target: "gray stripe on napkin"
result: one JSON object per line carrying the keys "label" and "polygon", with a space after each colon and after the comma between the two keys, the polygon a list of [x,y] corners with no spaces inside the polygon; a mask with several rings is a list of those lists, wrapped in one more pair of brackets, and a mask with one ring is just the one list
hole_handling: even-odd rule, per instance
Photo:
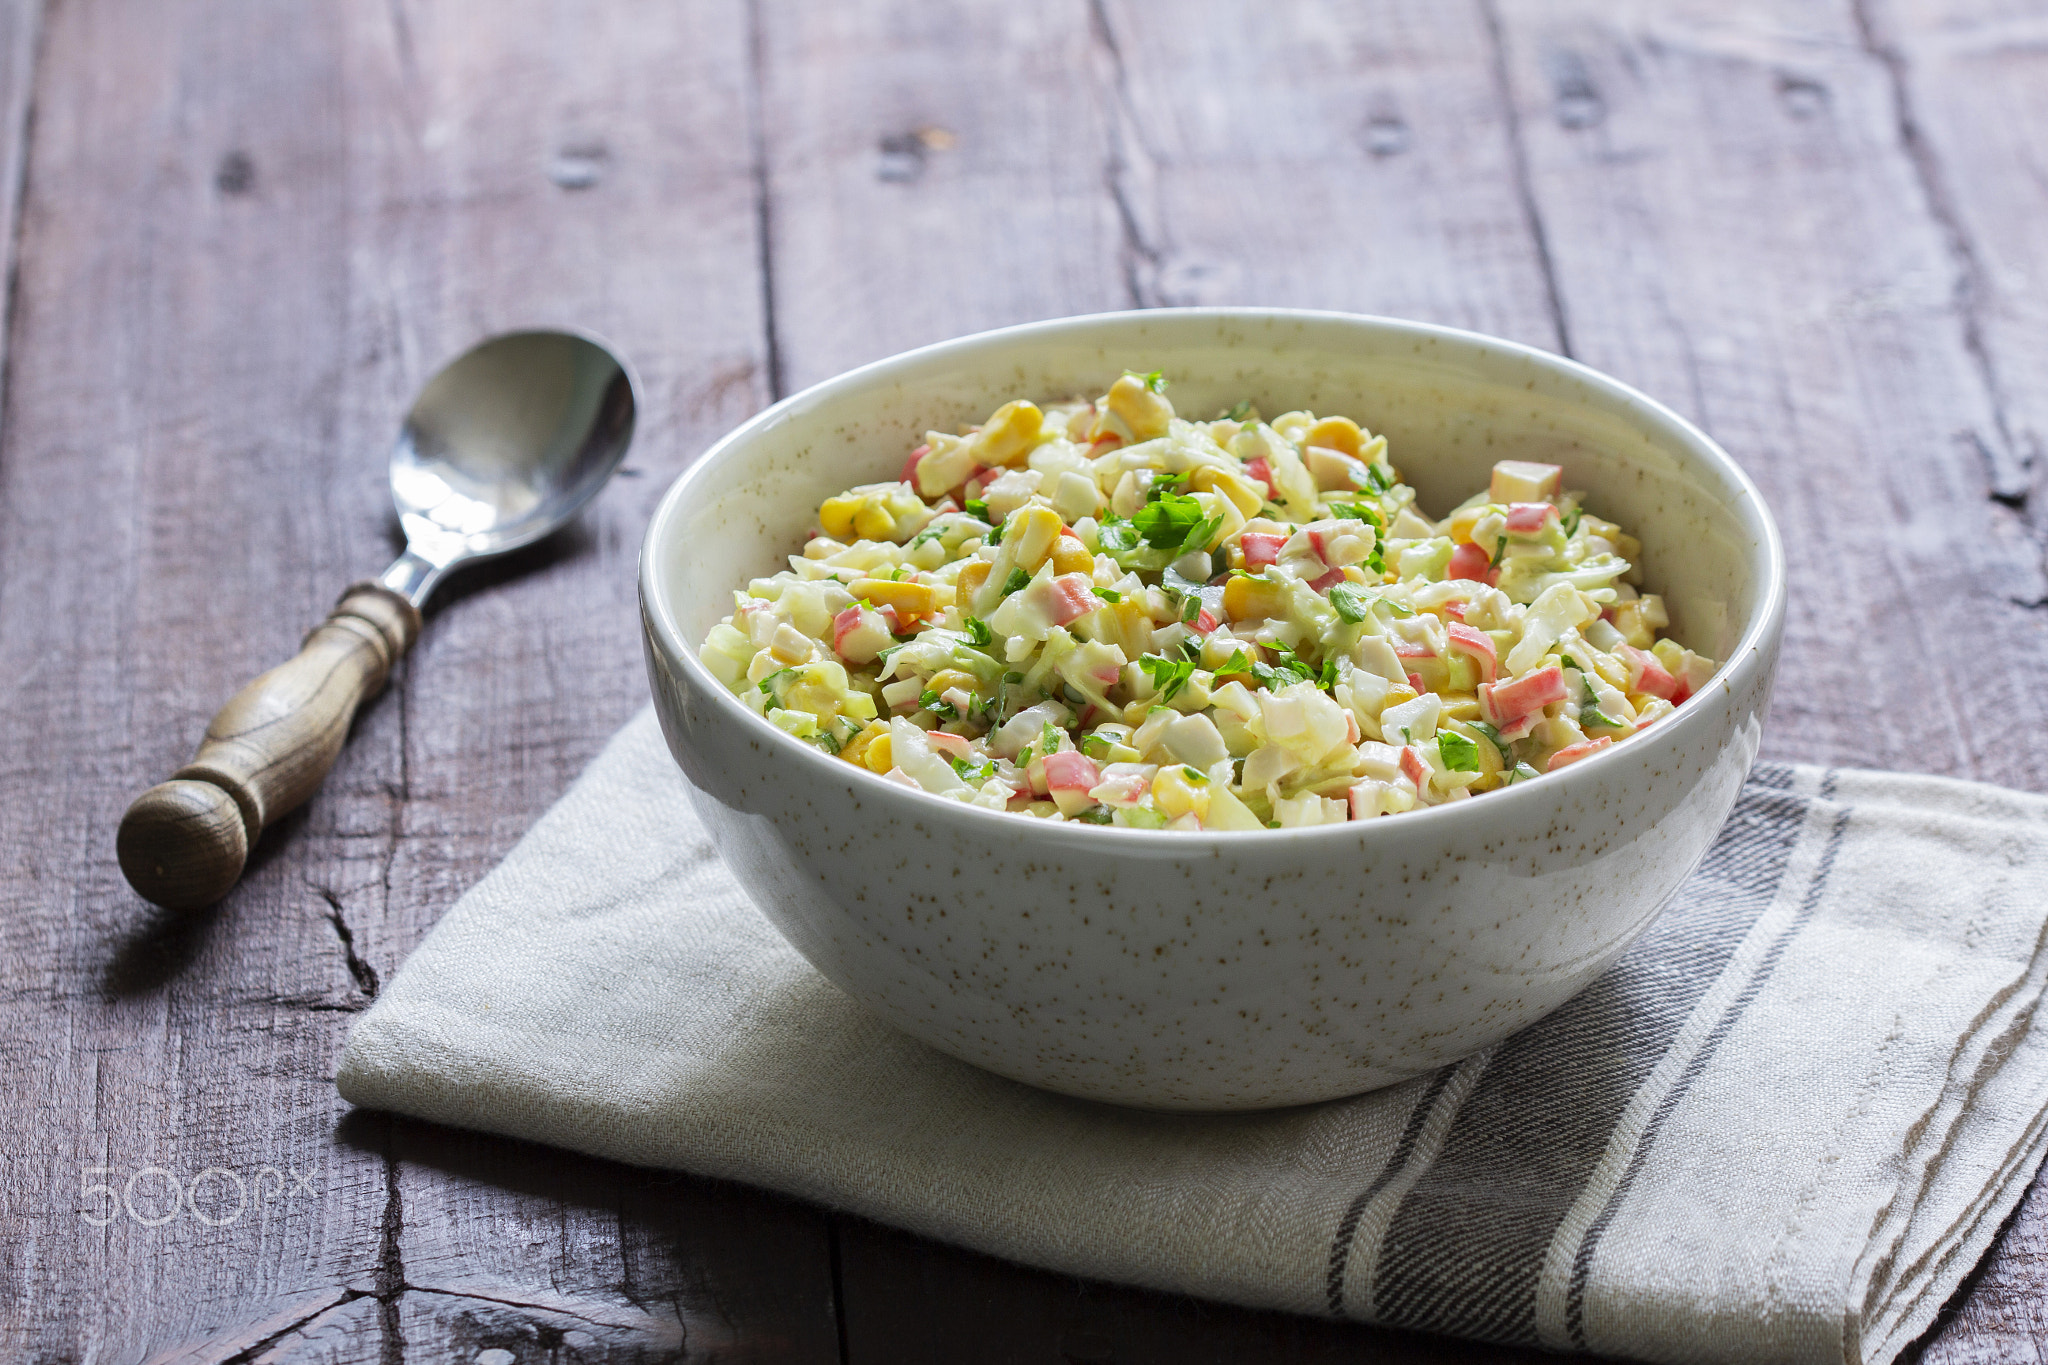
{"label": "gray stripe on napkin", "polygon": [[1536,1291],[1550,1241],[1599,1161],[1626,1106],[1669,1049],[1683,1022],[1727,966],[1738,945],[1776,895],[1807,814],[1808,800],[1768,785],[1752,784],[1683,893],[1621,961],[1554,1016],[1500,1045],[1486,1076],[1462,1108],[1436,1160],[1408,1192],[1388,1232],[1367,1315],[1377,1322],[1536,1345]]}
{"label": "gray stripe on napkin", "polygon": [[[1585,1291],[1593,1257],[1602,1236],[1655,1146],[1664,1124],[1727,1036],[1770,979],[1787,946],[1810,921],[1827,886],[1852,811],[1847,807],[1836,813],[1822,859],[1794,920],[1772,943],[1762,963],[1716,1025],[1703,1047],[1691,1058],[1676,1085],[1661,1100],[1619,1183],[1593,1222],[1574,1255],[1566,1303],[1566,1325],[1573,1346],[1587,1348],[1584,1318]],[[1832,793],[1833,778],[1830,772],[1822,791]]]}
{"label": "gray stripe on napkin", "polygon": [[1327,1300],[1332,1313],[1341,1316],[1344,1310],[1345,1272],[1360,1219],[1366,1207],[1404,1171],[1414,1154],[1427,1121],[1456,1071],[1456,1066],[1445,1066],[1436,1072],[1410,1115],[1394,1152],[1378,1176],[1351,1201],[1340,1223],[1329,1257],[1326,1284]]}

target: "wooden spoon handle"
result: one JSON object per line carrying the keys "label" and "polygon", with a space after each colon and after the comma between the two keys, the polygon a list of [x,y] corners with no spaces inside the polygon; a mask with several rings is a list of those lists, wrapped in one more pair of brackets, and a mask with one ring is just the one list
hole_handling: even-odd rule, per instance
{"label": "wooden spoon handle", "polygon": [[334,764],[358,706],[383,687],[392,667],[417,638],[421,617],[410,601],[375,582],[351,586],[323,623],[309,633],[296,657],[250,682],[217,713],[192,761],[134,801],[118,829],[117,854],[122,871],[139,895],[168,909],[210,905],[231,890],[263,828],[310,797]]}

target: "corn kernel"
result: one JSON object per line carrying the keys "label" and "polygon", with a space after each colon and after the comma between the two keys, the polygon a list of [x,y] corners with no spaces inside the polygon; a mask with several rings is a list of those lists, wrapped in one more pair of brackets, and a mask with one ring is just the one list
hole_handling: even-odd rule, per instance
{"label": "corn kernel", "polygon": [[1225,585],[1222,602],[1225,618],[1232,621],[1252,620],[1282,617],[1287,613],[1289,598],[1285,585],[1263,579],[1232,577]]}
{"label": "corn kernel", "polygon": [[1057,540],[1065,527],[1057,513],[1042,505],[1035,504],[1021,509],[1014,514],[1005,536],[1004,549],[1011,552],[1011,561],[1028,574],[1035,572],[1051,554]]}
{"label": "corn kernel", "polygon": [[1188,484],[1193,490],[1218,493],[1228,500],[1245,519],[1255,516],[1263,505],[1264,499],[1248,481],[1229,471],[1213,466],[1203,466],[1193,471]]}
{"label": "corn kernel", "polygon": [[1105,406],[1129,427],[1134,442],[1148,441],[1165,435],[1174,412],[1171,406],[1164,397],[1154,392],[1138,377],[1126,374],[1113,384],[1106,395]]}
{"label": "corn kernel", "polygon": [[975,692],[977,685],[977,678],[963,671],[955,669],[943,669],[931,676],[926,685],[926,689],[942,695],[951,689],[958,688],[970,693]]}
{"label": "corn kernel", "polygon": [[891,483],[861,486],[827,499],[819,508],[819,523],[826,535],[836,540],[861,539],[876,541],[905,539],[929,520],[929,512],[907,484]]}
{"label": "corn kernel", "polygon": [[1109,610],[1097,612],[1097,618],[1103,625],[1102,639],[1121,647],[1127,659],[1137,659],[1151,650],[1153,626],[1141,595],[1127,595]]}
{"label": "corn kernel", "polygon": [[985,423],[976,441],[978,459],[987,467],[1020,465],[1035,446],[1043,429],[1043,414],[1035,404],[1024,399],[1003,404]]}
{"label": "corn kernel", "polygon": [[879,606],[893,606],[900,616],[909,615],[923,616],[931,614],[936,605],[934,588],[920,582],[864,578],[853,581],[848,590],[856,599],[865,599]]}
{"label": "corn kernel", "polygon": [[1152,786],[1153,799],[1160,812],[1170,820],[1191,812],[1198,819],[1205,818],[1209,807],[1210,793],[1206,777],[1200,782],[1192,780],[1182,765],[1172,764],[1161,768],[1155,777]]}
{"label": "corn kernel", "polygon": [[1094,566],[1094,557],[1079,540],[1069,536],[1061,536],[1055,540],[1052,556],[1055,574],[1062,575],[1072,573],[1092,573]]}
{"label": "corn kernel", "polygon": [[885,732],[876,736],[866,748],[864,759],[866,765],[871,771],[882,774],[889,772],[893,766],[893,744],[891,735]]}
{"label": "corn kernel", "polygon": [[989,561],[977,559],[969,561],[961,570],[955,582],[956,600],[970,603],[975,593],[988,579],[992,567]]}
{"label": "corn kernel", "polygon": [[1330,449],[1357,458],[1366,438],[1360,427],[1349,418],[1339,416],[1323,418],[1310,427],[1306,435],[1306,445]]}
{"label": "corn kernel", "polygon": [[1633,600],[1615,604],[1613,623],[1630,645],[1647,650],[1656,642],[1656,630],[1669,624],[1668,617],[1659,598],[1652,595]]}
{"label": "corn kernel", "polygon": [[867,724],[841,749],[839,757],[853,763],[864,765],[868,750],[878,737],[886,736],[889,732],[887,722],[878,719]]}
{"label": "corn kernel", "polygon": [[879,541],[889,538],[895,528],[895,519],[887,509],[870,502],[860,508],[853,518],[854,532],[863,539]]}
{"label": "corn kernel", "polygon": [[1474,529],[1477,522],[1488,513],[1489,508],[1485,503],[1476,506],[1462,509],[1452,514],[1449,520],[1448,534],[1455,544],[1473,543],[1474,537]]}
{"label": "corn kernel", "polygon": [[819,512],[819,523],[826,535],[836,540],[845,541],[852,539],[855,534],[855,517],[861,506],[860,499],[843,495],[829,498],[821,505]]}

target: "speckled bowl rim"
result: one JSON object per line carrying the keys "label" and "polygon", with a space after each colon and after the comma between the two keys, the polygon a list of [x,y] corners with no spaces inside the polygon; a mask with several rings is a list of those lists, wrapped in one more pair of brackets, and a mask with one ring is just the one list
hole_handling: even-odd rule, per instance
{"label": "speckled bowl rim", "polygon": [[1252,831],[1167,831],[1034,819],[918,792],[825,753],[754,714],[703,665],[679,626],[662,564],[669,528],[690,500],[694,485],[793,408],[816,409],[853,390],[890,382],[897,372],[950,352],[996,349],[1055,333],[1078,333],[1093,325],[1138,321],[1293,322],[1350,325],[1508,353],[1575,379],[1669,430],[1670,448],[1711,468],[1743,495],[1734,515],[1757,534],[1757,545],[1745,559],[1761,581],[1756,605],[1736,645],[1707,685],[1731,692],[1766,663],[1764,646],[1781,627],[1786,607],[1786,567],[1782,539],[1760,489],[1721,446],[1691,422],[1637,389],[1584,364],[1528,345],[1467,330],[1376,315],[1289,308],[1208,307],[1135,310],[1072,316],[1004,327],[923,346],[863,365],[786,397],[729,432],[681,473],[658,504],[643,540],[638,577],[643,620],[664,657],[718,707],[765,739],[767,760],[805,764],[818,779],[848,780],[890,814],[913,820],[946,817],[986,823],[989,832],[1101,852],[1112,841],[1140,841],[1150,848],[1181,847],[1193,856],[1209,840],[1397,840],[1421,832],[1420,820],[1448,833],[1459,820],[1480,827],[1509,812],[1507,802],[1556,804],[1626,753],[1639,760],[1678,748],[1712,720],[1701,709],[1684,707],[1625,745],[1607,746],[1544,782],[1511,786],[1476,799],[1417,809],[1389,819]]}

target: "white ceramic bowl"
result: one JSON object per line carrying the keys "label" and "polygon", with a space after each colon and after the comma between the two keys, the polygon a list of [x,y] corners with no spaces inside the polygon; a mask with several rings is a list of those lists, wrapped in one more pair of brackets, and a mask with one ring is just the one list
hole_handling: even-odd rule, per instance
{"label": "white ceramic bowl", "polygon": [[[1348,1095],[1397,1081],[1489,1045],[1559,1006],[1625,950],[1697,864],[1730,810],[1755,755],[1782,634],[1785,570],[1778,535],[1754,485],[1706,435],[1642,394],[1568,360],[1485,336],[1381,318],[1282,310],[1189,309],[1074,317],[970,336],[869,365],[783,400],[725,437],[680,477],[656,511],[644,545],[640,585],[650,675],[661,724],[705,822],[761,909],[828,979],[919,1040],[1008,1077],[1069,1094],[1155,1108],[1221,1110],[1273,1107]],[[979,420],[1005,399],[1097,392],[1123,371],[1164,370],[1181,413],[1205,418],[1246,397],[1270,414],[1297,408],[1350,415],[1390,439],[1394,463],[1436,515],[1484,484],[1499,457],[1556,461],[1594,509],[1641,537],[1646,585],[1667,598],[1677,639],[1726,662],[1711,684],[1667,720],[1554,776],[1463,802],[1365,822],[1298,830],[1184,834],[1045,822],[931,798],[836,759],[753,716],[699,664],[695,651],[749,577],[771,573],[800,547],[821,499],[850,485],[893,477],[924,430]]]}

